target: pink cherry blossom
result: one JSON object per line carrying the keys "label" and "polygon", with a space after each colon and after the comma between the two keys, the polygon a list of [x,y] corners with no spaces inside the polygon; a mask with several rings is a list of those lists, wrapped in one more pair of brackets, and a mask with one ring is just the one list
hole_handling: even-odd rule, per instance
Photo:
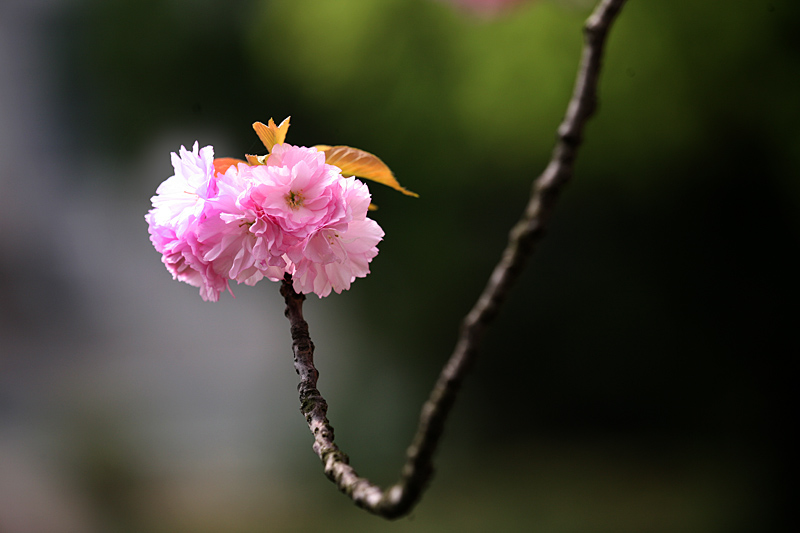
{"label": "pink cherry blossom", "polygon": [[179,239],[174,229],[167,226],[153,226],[151,230],[151,239],[157,251],[163,254],[162,261],[172,274],[174,279],[185,282],[193,286],[199,287],[201,297],[207,301],[217,301],[221,292],[229,290],[228,279],[220,275],[213,270],[210,264],[202,259],[202,252],[198,251],[201,246],[194,231],[186,231]]}
{"label": "pink cherry blossom", "polygon": [[[250,167],[249,184],[237,201],[240,208],[254,218],[251,232],[266,239],[271,255],[282,256],[290,247],[295,245],[320,228],[341,220],[346,214],[346,207],[341,196],[340,180],[344,179],[339,168],[325,164],[325,154],[313,148],[296,147],[286,144],[274,145],[266,165]],[[276,264],[274,258],[270,264]]]}
{"label": "pink cherry blossom", "polygon": [[295,147],[284,143],[274,147],[266,166],[253,168],[254,175],[262,171],[268,176],[251,192],[251,198],[260,200],[264,212],[274,217],[283,232],[299,240],[304,238],[321,227],[341,219],[346,213],[340,183],[343,178],[339,168],[325,163],[325,154],[313,148]]}
{"label": "pink cherry blossom", "polygon": [[151,241],[158,252],[162,253],[162,261],[174,278],[200,288],[201,297],[205,300],[217,301],[220,293],[228,288],[227,278],[218,274],[204,258],[205,250],[198,238],[197,233],[208,198],[216,195],[217,189],[213,164],[213,148],[208,146],[199,151],[196,142],[191,153],[182,146],[179,154],[172,153],[172,162],[175,173],[159,186],[152,200],[153,207],[146,216]]}
{"label": "pink cherry blossom", "polygon": [[196,141],[191,152],[181,145],[180,155],[174,153],[170,154],[175,174],[163,182],[156,190],[156,196],[152,197],[153,208],[148,214],[148,219],[152,218],[152,225],[160,226],[167,225],[175,228],[178,234],[182,234],[187,228],[190,222],[198,217],[204,206],[204,200],[216,194],[216,182],[214,178],[213,153],[213,147],[208,146],[199,151]]}
{"label": "pink cherry blossom", "polygon": [[293,278],[293,286],[296,291],[307,294],[312,292],[321,297],[327,296],[332,290],[339,293],[350,288],[352,282],[359,277],[364,277],[370,272],[369,264],[378,252],[377,245],[385,234],[375,221],[367,219],[350,223],[346,232],[340,232],[334,229],[322,229],[309,239],[308,244],[303,251],[303,257],[297,262]]}
{"label": "pink cherry blossom", "polygon": [[304,293],[314,292],[321,297],[328,295],[332,290],[339,293],[350,288],[351,283],[358,277],[365,277],[369,272],[369,263],[378,254],[377,245],[384,236],[384,232],[373,220],[366,218],[370,197],[367,186],[354,178],[348,178],[341,181],[342,192],[347,208],[347,215],[341,220],[321,228],[300,244],[292,248],[287,255],[295,265],[293,276],[293,285],[296,291]]}
{"label": "pink cherry blossom", "polygon": [[153,208],[146,216],[153,244],[174,278],[198,287],[204,300],[216,301],[231,279],[251,286],[265,277],[276,282],[288,273],[293,276],[295,291],[321,296],[348,289],[354,280],[369,273],[369,263],[378,254],[377,245],[384,235],[378,224],[366,217],[370,198],[367,186],[354,178],[344,178],[339,168],[325,163],[325,154],[314,149],[282,144],[275,145],[265,165],[232,164],[222,173],[215,172],[212,146],[199,150],[196,142],[191,152],[182,147],[179,155],[173,154],[174,175],[162,183],[153,199]]}
{"label": "pink cherry blossom", "polygon": [[276,280],[282,278],[286,265],[275,245],[278,240],[279,229],[272,219],[260,218],[256,210],[242,206],[242,199],[253,186],[253,168],[245,164],[228,167],[226,173],[218,176],[218,194],[207,202],[204,221],[200,228],[199,239],[204,243],[206,251],[203,259],[212,263],[214,270],[231,279],[251,286],[264,277]]}

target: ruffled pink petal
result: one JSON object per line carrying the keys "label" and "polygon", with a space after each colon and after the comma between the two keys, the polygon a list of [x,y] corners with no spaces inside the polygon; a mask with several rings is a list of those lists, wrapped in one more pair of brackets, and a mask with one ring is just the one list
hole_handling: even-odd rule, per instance
{"label": "ruffled pink petal", "polygon": [[324,230],[310,239],[304,250],[303,258],[295,263],[296,273],[293,277],[293,285],[296,291],[308,294],[312,292],[321,297],[327,296],[332,290],[339,293],[350,288],[351,283],[357,278],[366,276],[369,272],[369,263],[378,254],[377,245],[384,236],[384,232],[375,221],[368,219],[351,222],[345,232]]}

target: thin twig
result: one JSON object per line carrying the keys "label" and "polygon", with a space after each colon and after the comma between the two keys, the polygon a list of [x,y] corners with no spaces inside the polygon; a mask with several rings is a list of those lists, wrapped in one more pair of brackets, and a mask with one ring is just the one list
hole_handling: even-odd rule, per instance
{"label": "thin twig", "polygon": [[349,458],[335,445],[333,429],[326,416],[327,404],[316,388],[318,373],[313,363],[313,347],[302,312],[302,304],[305,298],[294,291],[288,273],[280,290],[286,302],[286,315],[291,325],[295,368],[300,377],[299,390],[302,412],[314,436],[314,450],[323,462],[326,475],[359,506],[371,512],[390,519],[406,515],[418,501],[433,472],[432,460],[447,418],[463,379],[471,365],[486,327],[496,315],[535,246],[541,239],[561,190],[572,176],[574,163],[582,139],[584,126],[596,109],[598,80],[606,36],[626,0],[602,0],[584,25],[585,43],[573,94],[563,121],[558,129],[558,140],[547,168],[534,182],[531,197],[521,218],[511,231],[508,244],[476,304],[463,320],[458,341],[421,412],[418,430],[407,452],[407,460],[396,483],[385,490],[358,475],[349,464]]}

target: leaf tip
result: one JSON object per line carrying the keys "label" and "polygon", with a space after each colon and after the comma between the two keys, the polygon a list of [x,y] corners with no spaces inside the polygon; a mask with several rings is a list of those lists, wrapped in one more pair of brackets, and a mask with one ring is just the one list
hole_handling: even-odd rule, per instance
{"label": "leaf tip", "polygon": [[290,125],[290,117],[285,118],[278,127],[276,126],[273,118],[270,118],[267,125],[257,121],[252,126],[258,136],[270,153],[275,144],[282,144],[284,141]]}

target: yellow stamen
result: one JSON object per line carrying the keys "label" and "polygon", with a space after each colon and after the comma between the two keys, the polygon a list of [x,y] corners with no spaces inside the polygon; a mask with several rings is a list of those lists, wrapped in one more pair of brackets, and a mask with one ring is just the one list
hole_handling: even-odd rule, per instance
{"label": "yellow stamen", "polygon": [[290,191],[285,197],[286,202],[290,209],[296,210],[303,206],[304,201],[304,197],[301,192]]}

